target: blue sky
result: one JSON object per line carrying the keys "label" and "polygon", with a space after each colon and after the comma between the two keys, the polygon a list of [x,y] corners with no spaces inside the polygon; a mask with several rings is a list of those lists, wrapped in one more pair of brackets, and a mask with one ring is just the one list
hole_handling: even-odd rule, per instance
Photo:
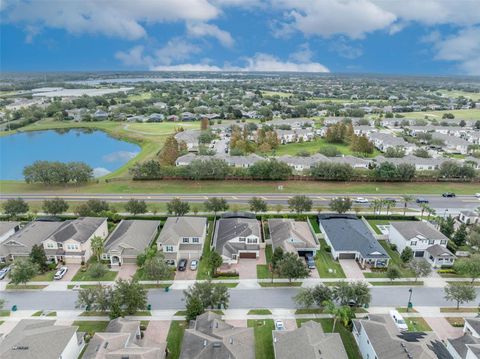
{"label": "blue sky", "polygon": [[355,72],[410,74],[480,75],[480,0],[191,0],[4,0],[0,3],[1,71],[124,70],[197,70]]}

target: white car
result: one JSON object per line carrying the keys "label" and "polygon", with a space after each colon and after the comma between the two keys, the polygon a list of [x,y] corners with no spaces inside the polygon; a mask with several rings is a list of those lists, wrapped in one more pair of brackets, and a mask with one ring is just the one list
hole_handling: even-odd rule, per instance
{"label": "white car", "polygon": [[194,271],[197,270],[198,266],[198,260],[192,260],[190,266],[190,270]]}
{"label": "white car", "polygon": [[390,313],[390,315],[396,326],[400,331],[407,331],[408,329],[408,327],[404,319],[400,314],[399,312],[395,310],[391,310]]}
{"label": "white car", "polygon": [[480,199],[480,193],[476,193],[475,196],[475,197]]}
{"label": "white car", "polygon": [[68,268],[66,267],[62,267],[55,273],[54,278],[55,280],[59,280],[62,279],[68,270]]}
{"label": "white car", "polygon": [[356,203],[369,203],[368,199],[362,197],[358,197],[353,201]]}
{"label": "white car", "polygon": [[280,331],[286,330],[285,329],[285,327],[283,321],[279,320],[275,320],[275,330]]}

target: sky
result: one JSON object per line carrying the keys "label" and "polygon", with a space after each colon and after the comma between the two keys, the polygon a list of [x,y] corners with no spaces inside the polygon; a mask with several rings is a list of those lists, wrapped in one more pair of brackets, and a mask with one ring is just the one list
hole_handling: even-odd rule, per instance
{"label": "sky", "polygon": [[258,71],[320,72],[447,75],[480,75],[480,0],[0,0],[0,70],[5,71],[84,71],[127,70],[184,71]]}

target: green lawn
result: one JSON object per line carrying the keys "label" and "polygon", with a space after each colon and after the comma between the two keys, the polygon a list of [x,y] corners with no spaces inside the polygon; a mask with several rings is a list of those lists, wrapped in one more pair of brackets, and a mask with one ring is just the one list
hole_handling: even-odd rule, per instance
{"label": "green lawn", "polygon": [[176,359],[180,357],[182,343],[185,330],[188,326],[188,322],[184,321],[171,321],[170,327],[167,338],[167,346],[169,353],[168,357],[172,359]]}
{"label": "green lawn", "polygon": [[262,282],[258,283],[261,287],[300,287],[302,284],[302,282]]}
{"label": "green lawn", "polygon": [[459,307],[458,309],[455,307],[441,307],[440,310],[441,313],[475,313],[479,312],[479,311],[478,307]]}
{"label": "green lawn", "polygon": [[316,234],[320,234],[321,232],[319,226],[319,224],[316,216],[310,216],[309,218],[308,216],[308,221],[309,221],[313,229]]}
{"label": "green lawn", "polygon": [[[341,338],[349,359],[356,359],[361,358],[359,350],[352,333],[348,329],[343,326],[338,320],[335,327],[335,332],[340,334]],[[333,328],[333,319],[327,318],[322,319],[297,319],[297,326],[300,327],[301,323],[311,320],[321,323],[323,330],[327,333],[331,333]]]}
{"label": "green lawn", "polygon": [[249,315],[270,315],[273,313],[270,310],[266,309],[252,309],[246,314]]}
{"label": "green lawn", "polygon": [[55,275],[55,271],[50,271],[40,274],[38,274],[31,279],[30,281],[36,281],[40,282],[47,281],[53,281],[54,275]]}
{"label": "green lawn", "polygon": [[247,320],[247,325],[254,328],[255,342],[255,355],[256,359],[274,359],[274,352],[273,345],[272,330],[274,330],[274,324],[273,320]]}
{"label": "green lawn", "polygon": [[[334,260],[330,253],[325,250],[327,246],[326,241],[320,238],[320,249],[317,253],[315,259],[316,266],[319,274],[320,278],[345,278],[345,275],[341,266],[338,261]],[[333,272],[329,272],[330,268]]]}
{"label": "green lawn", "polygon": [[388,281],[372,282],[369,283],[373,286],[423,286],[424,282],[422,281],[407,281],[395,280],[393,281]]}
{"label": "green lawn", "polygon": [[43,289],[48,286],[46,285],[25,285],[21,284],[17,285],[13,284],[7,284],[6,287],[7,290],[38,290]]}
{"label": "green lawn", "polygon": [[[138,268],[135,274],[134,275],[135,278],[139,280],[157,280],[156,278],[152,278],[147,275],[144,270],[144,268]],[[172,269],[169,274],[169,275],[158,280],[173,280],[175,276],[175,271],[176,270]]]}
{"label": "green lawn", "polygon": [[[45,312],[43,311],[38,311],[33,314],[32,313],[32,317],[38,317],[43,316],[41,315]],[[50,312],[45,316],[49,317],[53,317],[57,315],[57,312],[53,311],[54,312]]]}
{"label": "green lawn", "polygon": [[85,271],[79,270],[72,279],[72,281],[99,281],[97,282],[106,281],[114,281],[118,273],[119,272],[111,271],[107,271],[102,277],[96,278],[92,277],[88,269]]}
{"label": "green lawn", "polygon": [[0,317],[5,317],[10,316],[10,310],[0,310]]}
{"label": "green lawn", "polygon": [[[265,249],[266,263],[267,264],[261,264],[256,266],[257,274],[257,278],[260,279],[268,279],[272,278],[271,273],[269,267],[273,253],[271,245],[266,245]],[[272,277],[274,278],[278,278],[280,277],[276,274]]]}
{"label": "green lawn", "polygon": [[[346,155],[358,155],[350,149],[349,145],[343,144],[334,144],[326,142],[326,140],[322,138],[318,138],[312,141],[299,143],[291,143],[279,146],[275,151],[275,155],[280,156],[287,155],[291,155],[293,156],[302,151],[306,151],[312,154],[317,153],[322,147],[329,146],[335,146],[340,153]],[[367,157],[375,157],[381,153],[375,149],[373,153]]]}
{"label": "green lawn", "polygon": [[408,318],[404,318],[406,323],[408,326],[408,331],[413,332],[419,332],[432,331],[431,327],[430,327],[423,317],[414,317],[410,318],[406,317]]}
{"label": "green lawn", "polygon": [[208,228],[203,249],[202,256],[198,267],[196,279],[201,280],[210,279],[211,277],[208,262],[210,255],[211,250],[210,246],[212,238],[214,228],[213,227],[213,221],[208,221]]}
{"label": "green lawn", "polygon": [[94,333],[99,332],[104,332],[106,328],[109,323],[109,321],[74,321],[72,326],[77,326],[79,327],[78,331],[81,332],[85,332],[93,336]]}
{"label": "green lawn", "polygon": [[379,225],[389,225],[391,221],[392,220],[380,220],[370,219],[372,220],[368,220],[368,222],[371,226],[375,232],[377,234],[381,235],[382,233],[378,227],[376,226]]}
{"label": "green lawn", "polygon": [[[401,273],[401,277],[415,277],[411,270],[405,268],[403,262],[401,261],[399,253],[391,249],[389,243],[384,240],[380,240],[379,242],[382,246],[387,252],[390,257],[390,265],[396,265],[400,269]],[[382,272],[376,272],[364,273],[365,278],[387,278],[386,271]]]}
{"label": "green lawn", "polygon": [[[431,119],[436,119],[440,122],[444,113],[452,113],[459,121],[462,119],[480,119],[480,110],[476,109],[468,109],[466,110],[456,110],[434,111],[416,112],[412,112],[400,113],[406,117],[404,118],[424,119],[426,115]],[[399,119],[400,122],[403,119]]]}

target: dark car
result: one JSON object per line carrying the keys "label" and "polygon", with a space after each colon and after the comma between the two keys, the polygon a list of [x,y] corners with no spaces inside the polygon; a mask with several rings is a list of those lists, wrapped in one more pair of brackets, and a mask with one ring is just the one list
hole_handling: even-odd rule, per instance
{"label": "dark car", "polygon": [[314,269],[316,268],[314,259],[312,255],[306,255],[305,258],[306,263],[308,268],[310,269]]}
{"label": "dark car", "polygon": [[392,204],[396,204],[396,202],[397,202],[395,198],[385,198],[385,201],[392,203]]}
{"label": "dark car", "polygon": [[178,270],[181,271],[185,271],[187,267],[188,261],[187,259],[180,259],[178,266]]}
{"label": "dark car", "polygon": [[456,197],[455,193],[451,192],[446,192],[442,194],[442,197],[449,198],[451,198]]}
{"label": "dark car", "polygon": [[429,200],[428,200],[424,198],[417,198],[416,201],[417,204],[428,203],[429,203]]}

